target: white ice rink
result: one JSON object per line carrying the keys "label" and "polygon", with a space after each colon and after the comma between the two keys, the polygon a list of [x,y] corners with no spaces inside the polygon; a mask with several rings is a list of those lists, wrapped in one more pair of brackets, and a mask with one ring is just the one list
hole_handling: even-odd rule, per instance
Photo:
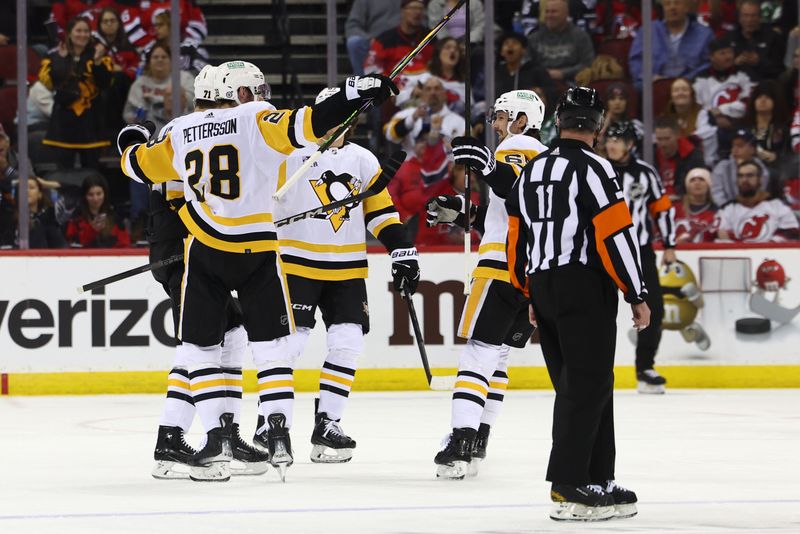
{"label": "white ice rink", "polygon": [[[671,390],[664,397],[641,396],[630,390],[616,393],[617,473],[620,483],[637,491],[640,500],[639,517],[596,524],[558,524],[547,518],[549,485],[543,480],[550,443],[552,392],[510,391],[503,414],[489,444],[489,455],[478,478],[459,482],[435,481],[432,459],[449,422],[449,396],[444,393],[354,393],[343,426],[359,443],[354,460],[346,465],[315,465],[308,460],[313,396],[299,395],[292,434],[296,460],[283,485],[275,472],[213,484],[154,480],[149,476],[161,397],[148,395],[77,397],[5,397],[0,399],[0,533],[237,533],[412,533],[645,532],[800,532],[800,390]],[[246,395],[242,428],[253,429],[255,399]],[[196,442],[200,432],[195,427],[190,437]]]}

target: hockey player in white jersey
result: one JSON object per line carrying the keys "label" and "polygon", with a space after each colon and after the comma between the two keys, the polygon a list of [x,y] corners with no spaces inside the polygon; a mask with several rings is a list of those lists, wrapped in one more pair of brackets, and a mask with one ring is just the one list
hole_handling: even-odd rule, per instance
{"label": "hockey player in white jersey", "polygon": [[[519,90],[505,93],[496,100],[492,113],[492,127],[501,140],[494,154],[474,138],[456,138],[453,142],[453,153],[456,164],[468,164],[490,187],[488,206],[476,208],[474,227],[483,232],[478,265],[473,274],[470,295],[466,301],[457,335],[468,339],[459,361],[459,369],[452,401],[451,433],[435,459],[438,477],[461,479],[468,474],[476,476],[479,462],[485,457],[490,430],[498,415],[508,383],[507,366],[510,347],[523,347],[534,331],[528,320],[528,300],[522,297],[510,283],[506,254],[508,223],[504,199],[524,165],[547,148],[536,138],[544,117],[544,105],[534,91]],[[452,223],[463,224],[463,197],[439,196],[428,202],[428,224]]]}
{"label": "hockey player in white jersey", "polygon": [[[231,290],[237,291],[243,311],[243,319],[259,377],[262,406],[270,395],[286,396],[292,388],[291,353],[288,336],[295,330],[290,301],[278,254],[278,242],[274,224],[272,199],[287,158],[297,149],[315,145],[320,136],[344,121],[346,117],[368,101],[379,104],[398,91],[390,79],[379,75],[347,78],[337,94],[315,106],[289,110],[276,110],[267,102],[251,102],[232,108],[198,112],[176,119],[171,130],[145,145],[142,139],[132,139],[122,155],[121,165],[127,177],[148,184],[182,179],[186,203],[178,212],[190,234],[185,245],[179,337],[182,342],[178,349],[187,363],[190,387],[197,412],[207,431],[206,445],[195,457],[191,477],[197,480],[227,481],[230,477],[231,441],[234,414],[228,411],[226,381],[221,368],[222,317]],[[270,463],[280,471],[282,480],[293,461],[285,414],[276,411],[264,414],[268,424],[267,436]],[[235,90],[219,96],[224,100],[239,100]]]}
{"label": "hockey player in white jersey", "polygon": [[[318,307],[327,330],[327,354],[320,374],[319,397],[315,407],[315,424],[311,438],[311,461],[319,463],[339,463],[351,460],[356,441],[345,434],[340,424],[355,377],[358,358],[363,351],[363,337],[368,333],[370,322],[365,280],[367,274],[366,231],[370,232],[381,241],[393,259],[392,270],[395,288],[414,294],[419,278],[417,252],[400,220],[389,193],[385,190],[358,203],[278,228],[282,263],[287,279],[297,331],[290,336],[290,344],[298,348],[292,352],[300,355],[316,322],[315,314]],[[394,155],[383,170],[372,152],[345,139],[336,140],[296,186],[291,196],[276,207],[276,217],[283,218],[361,193],[383,172],[394,173],[406,156],[402,151]],[[286,428],[291,426],[293,398],[261,396],[263,413],[283,413],[287,416]],[[292,175],[309,156],[295,152],[286,162],[286,175]],[[255,445],[266,444],[265,422],[261,418],[254,441]],[[317,96],[316,105],[334,96],[340,88],[326,88]]]}

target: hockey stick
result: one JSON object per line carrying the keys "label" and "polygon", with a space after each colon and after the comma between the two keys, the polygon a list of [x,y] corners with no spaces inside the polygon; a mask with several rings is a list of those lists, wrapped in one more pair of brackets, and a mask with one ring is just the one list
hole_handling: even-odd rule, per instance
{"label": "hockey stick", "polygon": [[439,391],[449,391],[454,389],[456,376],[433,376],[431,372],[424,343],[417,316],[411,296],[405,289],[402,293],[402,297],[406,300],[409,314],[423,366],[429,386],[432,390]]}
{"label": "hockey stick", "polygon": [[[338,138],[342,136],[358,116],[362,112],[372,105],[372,101],[367,101],[358,109],[352,112],[339,127],[317,150],[309,159],[288,178],[281,188],[273,194],[273,199],[281,200],[292,186],[298,181],[317,160]],[[467,0],[460,0],[428,34],[393,68],[388,77],[394,79],[435,36],[454,14]]]}
{"label": "hockey stick", "polygon": [[183,252],[165,259],[122,272],[90,283],[77,288],[78,293],[90,291],[124,279],[169,265],[183,260]]}
{"label": "hockey stick", "polygon": [[[464,263],[465,271],[463,295],[470,295],[471,265],[471,223],[470,219],[471,205],[471,170],[468,164],[465,168],[465,197],[464,206],[465,210],[464,217],[465,224],[464,239]],[[466,1],[465,39],[465,49],[466,53],[465,74],[465,135],[471,135],[471,89],[470,48],[471,44],[470,39],[470,5],[469,0]]]}
{"label": "hockey stick", "polygon": [[353,204],[375,195],[383,191],[394,176],[398,169],[405,159],[406,155],[405,151],[396,151],[382,166],[382,172],[366,190],[360,193],[283,219],[276,221],[275,224],[278,228],[329,212],[348,205]]}

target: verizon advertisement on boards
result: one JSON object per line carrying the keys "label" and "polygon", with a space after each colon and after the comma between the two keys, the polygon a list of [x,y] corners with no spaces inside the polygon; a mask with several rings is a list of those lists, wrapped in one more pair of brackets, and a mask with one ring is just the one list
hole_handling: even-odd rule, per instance
{"label": "verizon advertisement on boards", "polygon": [[[149,274],[138,275],[90,294],[77,294],[77,286],[147,263],[147,256],[3,256],[0,301],[0,371],[8,373],[78,371],[161,370],[170,368],[173,354],[171,312],[165,293]],[[800,248],[681,250],[677,256],[689,267],[664,277],[671,292],[665,299],[665,328],[657,362],[661,365],[721,364],[800,364]],[[432,367],[456,367],[462,340],[454,335],[463,305],[463,253],[421,253],[422,278],[415,301]],[[368,285],[371,328],[360,363],[361,368],[389,368],[420,367],[420,362],[404,302],[391,290],[389,258],[384,254],[371,254]],[[618,364],[633,363],[633,345],[628,332],[630,310],[622,302],[618,324]],[[320,320],[298,368],[318,368],[325,356],[324,329]],[[535,342],[513,354],[513,366],[543,366],[540,348]],[[738,333],[735,328],[737,318],[771,318],[769,332]],[[757,270],[765,259],[774,260],[758,275]],[[691,291],[684,292],[693,282],[703,298]]]}

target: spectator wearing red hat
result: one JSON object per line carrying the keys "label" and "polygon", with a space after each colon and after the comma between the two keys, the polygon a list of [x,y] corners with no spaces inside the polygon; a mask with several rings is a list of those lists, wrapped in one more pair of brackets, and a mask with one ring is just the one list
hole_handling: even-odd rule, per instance
{"label": "spectator wearing red hat", "polygon": [[729,157],[717,163],[712,172],[712,200],[720,207],[735,199],[738,192],[737,181],[737,174],[739,165],[746,160],[752,162],[760,168],[759,177],[761,181],[759,191],[766,191],[769,184],[769,173],[765,165],[756,155],[756,140],[752,133],[745,129],[739,129],[734,132],[731,144],[731,153]]}
{"label": "spectator wearing red hat", "polygon": [[716,234],[716,214],[717,208],[711,198],[711,172],[702,166],[689,170],[686,176],[685,183],[686,194],[675,205],[675,230],[677,243],[698,243],[714,241]]}

